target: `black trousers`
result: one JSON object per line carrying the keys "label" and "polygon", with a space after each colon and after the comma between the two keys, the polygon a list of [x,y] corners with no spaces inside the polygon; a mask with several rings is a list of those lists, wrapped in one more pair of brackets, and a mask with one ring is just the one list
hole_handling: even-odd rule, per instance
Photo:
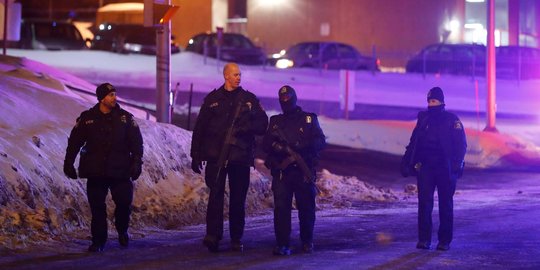
{"label": "black trousers", "polygon": [[245,203],[250,181],[250,167],[245,165],[237,165],[231,164],[226,167],[221,169],[219,179],[217,176],[219,167],[214,163],[207,163],[205,170],[205,181],[210,191],[207,209],[206,221],[207,225],[206,238],[215,241],[219,241],[223,238],[224,202],[225,183],[228,175],[229,183],[229,222],[230,236],[232,240],[241,240],[243,235],[245,223]]}
{"label": "black trousers", "polygon": [[87,182],[87,196],[92,214],[91,225],[92,242],[104,244],[106,241],[108,236],[106,202],[106,197],[110,188],[113,201],[115,204],[115,209],[114,213],[115,221],[115,228],[119,234],[127,232],[129,225],[131,210],[131,206],[133,199],[133,182],[128,178],[123,179],[113,178],[89,178]]}
{"label": "black trousers", "polygon": [[453,237],[453,197],[456,188],[457,176],[450,173],[449,165],[444,162],[438,163],[423,163],[417,177],[418,195],[418,223],[419,241],[430,243],[432,231],[432,212],[434,205],[434,194],[435,188],[437,188],[439,207],[439,219],[440,223],[438,233],[438,241],[443,244],[450,244]]}
{"label": "black trousers", "polygon": [[278,246],[289,246],[290,242],[291,226],[291,220],[292,200],[294,195],[298,212],[300,228],[300,237],[303,244],[313,243],[313,235],[315,220],[315,206],[316,188],[314,183],[305,183],[301,170],[295,167],[290,167],[281,173],[278,171],[273,171],[273,176],[272,187],[274,198],[274,226],[276,241]]}

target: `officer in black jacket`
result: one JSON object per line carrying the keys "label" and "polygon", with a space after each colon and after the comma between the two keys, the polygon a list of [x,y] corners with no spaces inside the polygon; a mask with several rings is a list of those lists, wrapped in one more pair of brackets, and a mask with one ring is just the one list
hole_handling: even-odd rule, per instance
{"label": "officer in black jacket", "polygon": [[[255,95],[239,87],[241,80],[241,74],[239,66],[234,63],[227,63],[223,68],[224,83],[220,88],[209,93],[204,99],[193,131],[191,148],[192,168],[194,172],[201,173],[202,161],[206,161],[205,174],[205,182],[210,190],[206,220],[207,228],[203,243],[210,252],[218,252],[219,242],[223,236],[223,216],[225,181],[228,175],[229,183],[229,220],[232,251],[243,251],[242,239],[245,222],[245,202],[250,180],[250,167],[254,165],[254,159],[255,135],[264,135],[268,122],[268,118]],[[218,164],[221,155],[222,164]]]}
{"label": "officer in black jacket", "polygon": [[[263,140],[263,148],[267,155],[265,164],[271,171],[273,177],[272,186],[274,197],[274,226],[277,245],[273,251],[273,255],[290,255],[291,212],[293,194],[296,201],[300,225],[300,236],[304,253],[313,253],[313,232],[315,220],[315,198],[317,193],[315,183],[315,167],[318,161],[319,153],[325,145],[325,136],[319,125],[316,114],[305,112],[296,104],[297,98],[295,90],[287,85],[280,88],[278,94],[280,103],[283,113],[271,117],[268,129]],[[299,155],[295,159],[295,153]]]}
{"label": "officer in black jacket", "polygon": [[[99,103],[81,114],[70,134],[64,162],[64,172],[69,178],[77,179],[77,177],[88,178],[87,185],[87,195],[92,215],[91,225],[92,243],[88,250],[92,252],[98,252],[103,250],[108,236],[106,205],[105,201],[109,188],[115,205],[115,226],[118,233],[118,239],[121,246],[127,247],[129,242],[128,228],[133,197],[133,184],[131,180],[135,180],[141,175],[143,150],[143,140],[138,126],[130,113],[120,108],[116,101],[116,90],[109,82],[97,86],[96,95]],[[74,167],[74,161],[80,149],[79,176]]]}
{"label": "officer in black jacket", "polygon": [[419,239],[416,247],[420,249],[429,249],[431,243],[432,221],[432,213],[434,202],[434,192],[436,187],[438,193],[440,226],[438,232],[438,250],[449,250],[453,235],[453,196],[455,192],[457,179],[462,175],[467,144],[463,125],[457,116],[445,110],[444,97],[442,89],[434,86],[427,94],[428,110],[419,113],[417,122],[402,160],[401,167],[402,176],[417,175],[418,197],[418,221]]}

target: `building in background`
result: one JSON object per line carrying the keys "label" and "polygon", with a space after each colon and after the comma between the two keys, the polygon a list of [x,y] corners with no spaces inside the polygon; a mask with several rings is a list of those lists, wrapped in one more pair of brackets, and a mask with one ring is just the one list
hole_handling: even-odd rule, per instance
{"label": "building in background", "polygon": [[[410,0],[406,1],[384,0],[335,0],[331,1],[321,0],[247,0],[247,34],[270,52],[275,52],[301,41],[339,41],[354,45],[362,52],[367,54],[376,53],[383,66],[403,66],[408,57],[427,45],[440,42],[453,43],[486,43],[486,2],[482,0]],[[496,44],[501,45],[514,45],[539,47],[538,32],[539,24],[540,0],[496,0]]]}
{"label": "building in background", "polygon": [[[178,44],[185,47],[190,37],[203,32],[214,32],[217,27],[222,27],[227,32],[241,33],[249,37],[269,54],[276,52],[303,41],[336,41],[351,44],[365,54],[375,54],[381,61],[381,66],[392,67],[403,67],[409,57],[427,45],[440,42],[453,43],[486,43],[486,0],[409,0],[405,1],[391,0],[196,0],[171,0],[172,4],[181,6],[179,10],[172,18],[172,32]],[[540,25],[540,0],[495,0],[496,6],[496,45],[517,45],[531,47],[540,47],[539,35]],[[142,0],[18,0],[22,5],[22,16],[29,18],[43,17],[47,18],[91,21],[95,22],[98,8],[111,3],[133,2],[142,3]]]}

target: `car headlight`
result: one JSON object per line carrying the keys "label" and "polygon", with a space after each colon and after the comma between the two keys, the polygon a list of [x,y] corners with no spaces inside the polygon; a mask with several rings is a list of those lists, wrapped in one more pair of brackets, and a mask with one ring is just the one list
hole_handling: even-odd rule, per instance
{"label": "car headlight", "polygon": [[280,59],[276,62],[275,66],[278,68],[282,69],[289,68],[294,66],[294,62],[292,60],[286,59]]}
{"label": "car headlight", "polygon": [[126,43],[124,45],[124,49],[128,51],[140,52],[142,48],[142,45],[138,44]]}

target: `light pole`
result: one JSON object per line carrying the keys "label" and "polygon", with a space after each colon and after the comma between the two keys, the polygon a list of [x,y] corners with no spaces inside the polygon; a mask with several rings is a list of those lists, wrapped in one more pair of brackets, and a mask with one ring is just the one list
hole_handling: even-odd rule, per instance
{"label": "light pole", "polygon": [[487,109],[486,107],[487,124],[484,131],[497,132],[495,125],[496,115],[496,59],[494,38],[495,22],[495,0],[486,0],[487,10],[487,48],[486,61],[487,65],[486,72],[487,98]]}

